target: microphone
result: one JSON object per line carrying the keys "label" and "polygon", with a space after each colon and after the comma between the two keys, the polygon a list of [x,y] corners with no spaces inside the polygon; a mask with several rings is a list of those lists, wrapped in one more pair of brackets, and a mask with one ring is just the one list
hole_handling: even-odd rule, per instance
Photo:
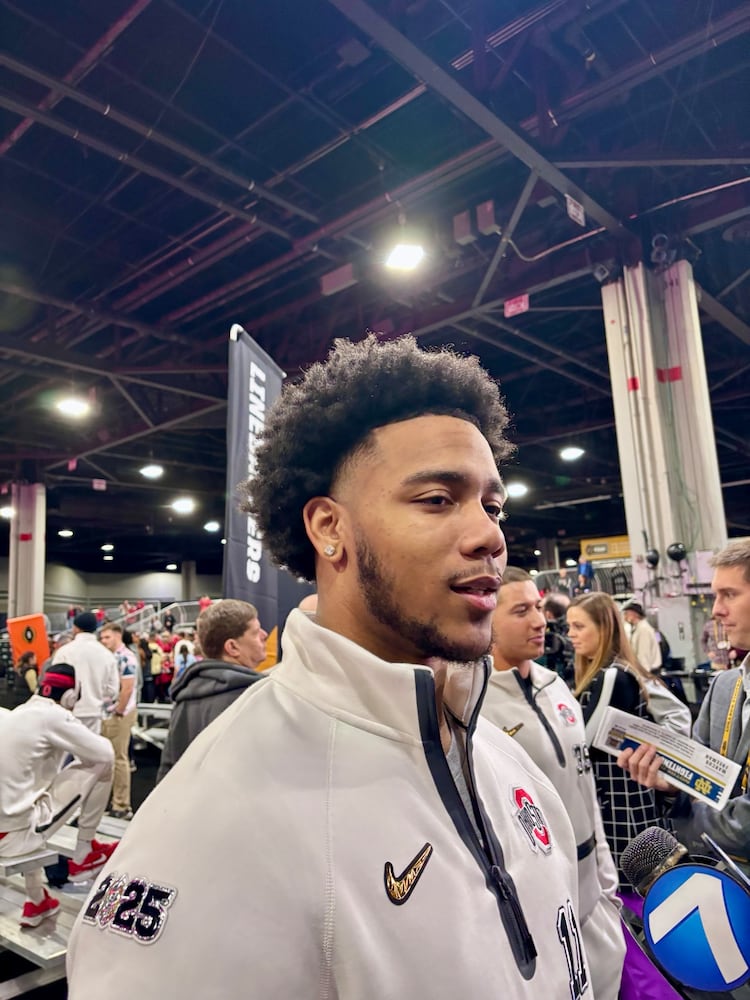
{"label": "microphone", "polygon": [[644,898],[643,913],[643,930],[648,948],[661,967],[677,982],[693,989],[717,992],[729,992],[750,981],[750,882],[729,856],[704,833],[703,840],[719,858],[719,863],[710,858],[688,858],[688,851],[670,832],[658,827],[650,827],[628,844],[620,859],[620,867],[630,882]]}
{"label": "microphone", "polygon": [[620,859],[620,866],[627,879],[635,888],[639,895],[644,896],[657,878],[686,858],[689,851],[668,831],[660,827],[649,827],[633,839],[625,848]]}

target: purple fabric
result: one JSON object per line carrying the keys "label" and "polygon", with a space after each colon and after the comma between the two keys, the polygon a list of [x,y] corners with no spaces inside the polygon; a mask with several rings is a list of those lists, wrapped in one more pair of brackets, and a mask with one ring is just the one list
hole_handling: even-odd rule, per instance
{"label": "purple fabric", "polygon": [[[653,963],[634,937],[627,921],[623,920],[623,931],[626,943],[626,952],[619,996],[619,1000],[684,1000],[683,996],[671,985]],[[625,907],[642,919],[643,907],[643,900],[633,892],[620,892],[619,895]]]}

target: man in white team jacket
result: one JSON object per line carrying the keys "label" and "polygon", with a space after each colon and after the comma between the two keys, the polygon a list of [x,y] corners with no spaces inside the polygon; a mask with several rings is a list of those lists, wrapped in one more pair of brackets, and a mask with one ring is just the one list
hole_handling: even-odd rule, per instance
{"label": "man in white team jacket", "polygon": [[579,929],[575,837],[560,797],[518,744],[477,716],[488,677],[484,663],[506,550],[500,523],[505,496],[497,465],[510,451],[502,433],[508,419],[496,386],[473,359],[420,351],[411,337],[381,345],[374,336],[357,345],[339,341],[326,364],[313,366],[299,385],[288,387],[268,417],[247,505],[273,558],[296,575],[316,580],[319,598],[315,619],[294,610],[283,633],[283,660],[264,682],[253,686],[202,733],[143,806],[85,906],[71,939],[68,968],[70,1000],[167,1000],[190,997],[296,1000],[497,999],[594,1000]]}
{"label": "man in white team jacket", "polygon": [[493,668],[481,714],[514,738],[528,753],[558,790],[573,824],[577,845],[581,931],[589,961],[593,991],[596,1000],[618,1000],[625,948],[616,895],[619,878],[604,834],[580,708],[567,685],[557,673],[533,661],[544,653],[546,620],[542,599],[531,576],[522,569],[506,567],[494,617]]}

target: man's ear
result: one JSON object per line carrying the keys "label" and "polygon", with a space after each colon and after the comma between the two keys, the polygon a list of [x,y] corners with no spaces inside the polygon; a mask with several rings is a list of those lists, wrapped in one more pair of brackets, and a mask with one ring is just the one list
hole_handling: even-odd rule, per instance
{"label": "man's ear", "polygon": [[303,517],[307,534],[319,558],[327,562],[338,563],[345,555],[345,540],[346,536],[345,513],[341,505],[331,497],[319,496],[310,499],[303,509]]}
{"label": "man's ear", "polygon": [[226,655],[233,658],[237,657],[239,653],[239,648],[235,638],[228,638],[223,645],[223,650]]}

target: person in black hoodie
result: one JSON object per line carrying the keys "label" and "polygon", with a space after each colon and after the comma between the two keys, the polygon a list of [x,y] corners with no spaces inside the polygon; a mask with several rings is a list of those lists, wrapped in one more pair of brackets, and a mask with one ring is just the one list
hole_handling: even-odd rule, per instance
{"label": "person in black hoodie", "polygon": [[175,703],[157,777],[157,783],[168,773],[196,736],[242,694],[251,685],[264,677],[256,669],[265,659],[267,633],[262,629],[255,606],[241,600],[227,599],[213,604],[200,614],[197,624],[198,641],[205,658],[186,668],[172,685],[171,694]]}

